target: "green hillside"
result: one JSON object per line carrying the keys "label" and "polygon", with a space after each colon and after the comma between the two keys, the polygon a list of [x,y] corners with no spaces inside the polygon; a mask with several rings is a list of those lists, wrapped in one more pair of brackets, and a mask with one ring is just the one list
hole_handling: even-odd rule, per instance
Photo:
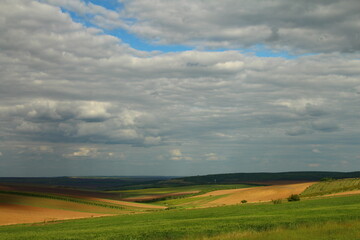
{"label": "green hillside", "polygon": [[348,191],[356,190],[360,190],[360,178],[353,178],[349,179],[345,179],[333,180],[322,181],[312,185],[305,190],[301,195],[304,196],[316,196],[329,194]]}

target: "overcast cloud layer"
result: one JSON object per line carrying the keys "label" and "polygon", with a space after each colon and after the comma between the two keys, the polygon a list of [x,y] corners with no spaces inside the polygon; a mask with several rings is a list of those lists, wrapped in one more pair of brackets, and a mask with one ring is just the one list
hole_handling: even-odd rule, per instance
{"label": "overcast cloud layer", "polygon": [[[117,175],[189,175],[231,172],[307,170],[330,170],[349,171],[358,170],[360,135],[360,6],[356,0],[338,1],[240,1],[123,1],[120,9],[108,9],[94,4],[75,1],[46,0],[42,1],[18,0],[4,0],[0,4],[0,176]],[[190,51],[161,53],[140,51],[125,43],[119,38],[104,33],[109,30],[123,29],[149,43],[186,45],[195,49]],[[293,59],[277,57],[259,57],[247,51],[263,48],[295,54]],[[70,16],[69,11],[85,17],[90,24],[78,23]]]}

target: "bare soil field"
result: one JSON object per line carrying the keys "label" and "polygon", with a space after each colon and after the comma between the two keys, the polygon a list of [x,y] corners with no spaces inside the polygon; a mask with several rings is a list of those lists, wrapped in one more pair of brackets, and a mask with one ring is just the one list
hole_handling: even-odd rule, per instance
{"label": "bare soil field", "polygon": [[118,209],[110,208],[88,204],[84,204],[75,202],[53,199],[41,198],[29,196],[22,196],[3,193],[0,193],[0,225],[6,225],[24,223],[28,223],[51,222],[57,220],[62,220],[94,217],[105,216],[109,216],[117,214],[124,214],[135,213],[133,208],[142,209],[165,209],[165,206],[158,206],[147,204],[136,203],[121,201],[88,197],[80,196],[79,198],[96,201],[115,204],[126,207],[131,207],[128,209]]}
{"label": "bare soil field", "polygon": [[208,207],[213,206],[226,205],[239,204],[242,200],[246,200],[248,202],[264,202],[273,200],[278,199],[283,199],[288,197],[292,194],[299,194],[305,190],[309,186],[316,182],[308,182],[306,183],[300,183],[284,185],[276,185],[260,187],[248,188],[243,189],[221,190],[210,192],[203,195],[200,195],[196,197],[212,196],[227,195],[223,197],[207,203],[203,206]]}
{"label": "bare soil field", "polygon": [[40,207],[28,206],[13,204],[8,204],[0,203],[0,225],[6,225],[26,223],[33,223],[44,222],[42,223],[51,222],[57,220],[63,220],[72,219],[85,218],[105,216],[111,216],[111,214],[101,214],[81,212],[57,209],[42,208]]}
{"label": "bare soil field", "polygon": [[14,204],[21,205],[38,207],[45,208],[60,209],[72,211],[88,212],[92,213],[109,214],[115,214],[119,213],[119,214],[125,211],[121,209],[116,209],[99,206],[68,201],[59,200],[55,199],[41,198],[29,196],[21,196],[17,195],[7,194],[0,193],[0,203],[9,204]]}

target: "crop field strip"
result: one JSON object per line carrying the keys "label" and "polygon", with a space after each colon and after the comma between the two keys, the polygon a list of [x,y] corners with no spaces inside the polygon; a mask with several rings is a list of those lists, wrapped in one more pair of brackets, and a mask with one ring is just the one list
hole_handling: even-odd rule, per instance
{"label": "crop field strip", "polygon": [[0,206],[1,212],[0,221],[0,225],[7,225],[29,223],[33,224],[40,223],[55,222],[60,220],[73,219],[86,218],[90,218],[104,216],[110,216],[115,214],[109,213],[96,213],[96,211],[83,211],[86,210],[90,210],[89,208],[84,210],[83,206],[79,206],[79,209],[75,210],[71,210],[63,205],[63,208],[48,208],[29,205],[8,204],[2,203]]}
{"label": "crop field strip", "polygon": [[146,204],[135,203],[119,201],[107,199],[84,199],[80,198],[80,199],[59,195],[53,195],[38,193],[19,192],[7,191],[2,191],[0,194],[0,225],[16,224],[23,223],[33,223],[54,220],[58,220],[107,216],[117,214],[130,214],[147,212],[167,208],[163,206],[157,206]]}
{"label": "crop field strip", "polygon": [[[280,198],[284,199],[292,194],[300,194],[304,189],[310,185],[315,184],[312,182],[307,183],[302,183],[283,185],[277,185],[257,187],[250,188],[236,189],[218,190],[210,192],[200,195],[191,197],[193,200],[191,205],[197,204],[197,207],[210,207],[226,205],[239,204],[243,201],[249,202],[265,202]],[[196,201],[197,198],[200,201]],[[205,201],[201,201],[202,198]]]}
{"label": "crop field strip", "polygon": [[223,195],[211,196],[197,197],[193,197],[181,198],[165,200],[153,203],[156,204],[163,205],[168,207],[171,208],[183,209],[190,208],[197,208],[202,207],[206,204],[217,199],[228,196],[229,195],[225,194]]}
{"label": "crop field strip", "polygon": [[[40,226],[18,225],[0,227],[0,233],[3,240],[30,239],[144,239],[181,239],[185,238],[200,239],[204,237],[213,237],[218,235],[236,232],[240,233],[249,231],[259,233],[275,230],[279,228],[287,230],[295,229],[310,225],[322,225],[329,222],[340,223],[352,222],[357,225],[360,221],[360,195],[341,197],[335,197],[323,199],[315,199],[274,205],[269,203],[255,204],[248,204],[202,209],[173,210],[157,212],[147,214],[123,215],[93,219],[86,219],[67,221],[60,223]],[[343,232],[345,237],[347,232]]]}
{"label": "crop field strip", "polygon": [[305,197],[324,195],[342,192],[357,190],[360,190],[360,178],[352,178],[348,179],[343,179],[335,180],[331,179],[324,181],[319,182],[308,187],[301,195]]}
{"label": "crop field strip", "polygon": [[[98,213],[109,214],[120,214],[128,210],[124,208],[122,209],[116,208],[110,208],[96,205],[79,203],[80,202],[69,201],[47,198],[42,198],[26,196],[8,194],[0,193],[0,206],[3,210],[7,204],[10,204],[16,206],[19,208],[27,206],[31,207],[35,207],[53,209],[57,209],[73,211],[84,212]],[[1,219],[5,216],[0,216]]]}
{"label": "crop field strip", "polygon": [[204,185],[179,186],[165,187],[156,187],[141,189],[133,189],[113,191],[109,191],[109,193],[117,193],[124,198],[143,197],[160,195],[176,193],[193,192],[198,192],[195,194],[203,194],[212,191],[227,189],[237,189],[254,187],[259,185],[241,184],[206,184]]}
{"label": "crop field strip", "polygon": [[146,204],[135,203],[112,200],[104,199],[90,199],[76,198],[59,195],[52,195],[40,193],[19,192],[7,191],[0,191],[0,207],[1,211],[0,220],[0,225],[37,222],[46,221],[49,219],[57,219],[55,220],[91,217],[119,214],[130,214],[154,211],[167,208],[163,206],[157,206]]}
{"label": "crop field strip", "polygon": [[[76,198],[67,196],[50,194],[36,193],[23,192],[5,191],[0,190],[0,194],[7,195],[12,195],[22,197],[30,197],[47,199],[56,200],[81,204],[117,210],[122,210],[141,211],[153,209],[160,209],[161,207],[156,206],[148,204],[138,203],[133,203],[129,202],[106,199],[89,198],[89,199],[79,197],[81,198]],[[0,198],[0,204],[1,202],[1,196]]]}
{"label": "crop field strip", "polygon": [[57,200],[73,202],[77,203],[84,204],[92,205],[101,207],[119,209],[124,209],[124,207],[122,206],[117,205],[113,204],[106,204],[102,202],[98,201],[89,201],[84,199],[78,198],[69,197],[60,195],[54,195],[37,193],[25,192],[5,191],[0,190],[0,193],[7,194],[22,196],[35,197],[40,198],[44,198]]}

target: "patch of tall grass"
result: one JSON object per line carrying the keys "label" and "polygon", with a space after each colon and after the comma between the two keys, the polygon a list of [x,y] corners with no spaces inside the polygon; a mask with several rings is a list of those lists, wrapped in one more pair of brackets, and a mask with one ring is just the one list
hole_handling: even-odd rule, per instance
{"label": "patch of tall grass", "polygon": [[190,237],[185,240],[244,240],[289,240],[309,240],[307,239],[326,240],[332,239],[341,240],[356,240],[360,239],[360,221],[356,220],[355,221],[341,222],[328,222],[319,224],[319,223],[308,225],[310,224],[305,224],[294,227],[287,228],[283,227],[278,227],[270,230],[264,231],[242,231],[234,232],[223,234],[213,237],[202,237],[194,238]]}

